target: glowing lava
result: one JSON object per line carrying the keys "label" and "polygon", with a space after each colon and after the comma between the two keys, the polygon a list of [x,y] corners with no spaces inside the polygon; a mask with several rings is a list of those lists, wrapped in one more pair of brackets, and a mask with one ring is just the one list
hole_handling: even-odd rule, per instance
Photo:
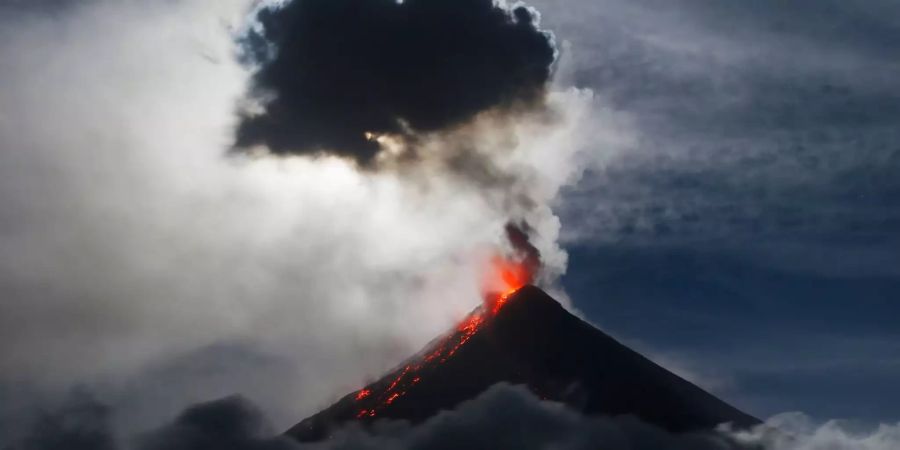
{"label": "glowing lava", "polygon": [[429,363],[442,364],[450,358],[477,333],[490,318],[496,315],[516,291],[532,281],[533,275],[526,263],[497,256],[491,260],[490,270],[484,284],[484,305],[478,308],[457,325],[453,332],[447,336],[430,352],[424,355],[416,362],[406,365],[383,392],[373,395],[372,389],[361,389],[355,396],[356,401],[366,400],[370,397],[376,401],[375,406],[359,410],[355,417],[360,418],[375,417],[379,411],[392,404],[407,393],[408,389],[422,380],[420,372]]}
{"label": "glowing lava", "polygon": [[491,311],[492,315],[496,315],[512,294],[524,285],[529,284],[532,280],[533,274],[529,267],[526,263],[508,259],[496,255],[492,260],[490,269],[492,273],[487,278],[484,283],[485,301]]}

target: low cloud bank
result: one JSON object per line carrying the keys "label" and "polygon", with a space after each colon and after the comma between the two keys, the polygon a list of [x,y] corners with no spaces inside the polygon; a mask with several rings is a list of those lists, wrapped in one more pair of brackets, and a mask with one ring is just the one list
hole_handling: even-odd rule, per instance
{"label": "low cloud bank", "polygon": [[801,413],[788,413],[773,417],[764,425],[749,431],[731,431],[726,428],[708,433],[673,434],[632,417],[587,417],[558,403],[540,400],[522,387],[499,383],[477,398],[462,404],[454,410],[442,412],[422,424],[412,425],[403,421],[379,421],[370,430],[352,425],[335,433],[327,443],[301,444],[274,432],[260,411],[245,399],[235,396],[191,406],[166,425],[136,436],[119,437],[111,427],[110,415],[115,412],[84,393],[77,394],[55,411],[39,415],[24,438],[3,448],[10,450],[77,450],[81,449],[122,450],[186,450],[219,449],[239,450],[446,449],[466,448],[473,449],[512,448],[528,450],[550,448],[568,450],[602,448],[608,450],[885,450],[900,448],[900,424],[883,424],[873,429],[858,430],[837,420],[818,425]]}

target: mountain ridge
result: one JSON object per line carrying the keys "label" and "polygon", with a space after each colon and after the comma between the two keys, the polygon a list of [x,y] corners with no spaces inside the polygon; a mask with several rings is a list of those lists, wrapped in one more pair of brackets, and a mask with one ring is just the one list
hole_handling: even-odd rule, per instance
{"label": "mountain ridge", "polygon": [[401,419],[417,423],[475,397],[498,382],[524,385],[541,398],[562,402],[587,415],[631,415],[670,431],[680,432],[710,429],[726,421],[740,428],[758,424],[759,420],[735,408],[625,346],[595,327],[566,311],[557,301],[535,286],[527,285],[506,296],[498,297],[493,303],[477,308],[452,331],[434,340],[383,377],[360,390],[348,394],[329,407],[293,426],[285,434],[301,441],[316,441],[326,438],[331,430],[349,422],[370,423],[380,418]]}

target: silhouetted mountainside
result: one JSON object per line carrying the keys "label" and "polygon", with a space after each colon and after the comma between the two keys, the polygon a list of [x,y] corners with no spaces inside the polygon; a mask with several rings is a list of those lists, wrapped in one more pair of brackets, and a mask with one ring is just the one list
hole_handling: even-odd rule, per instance
{"label": "silhouetted mountainside", "polygon": [[476,310],[451,333],[431,342],[422,351],[382,378],[363,389],[349,394],[333,405],[295,425],[286,433],[302,441],[313,441],[325,438],[331,428],[350,421],[370,422],[380,418],[406,419],[415,423],[476,396],[500,381],[525,385],[542,398],[563,402],[588,415],[634,415],[648,422],[674,432],[710,429],[721,423],[730,422],[741,428],[760,423],[757,419],[740,411],[631,350],[597,329],[567,312],[561,305],[537,287],[525,286],[514,293],[493,314],[482,307]]}

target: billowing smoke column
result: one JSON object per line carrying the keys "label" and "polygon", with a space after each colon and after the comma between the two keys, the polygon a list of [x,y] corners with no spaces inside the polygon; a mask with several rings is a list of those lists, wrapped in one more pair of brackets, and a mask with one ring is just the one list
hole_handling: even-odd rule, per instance
{"label": "billowing smoke column", "polygon": [[551,35],[538,28],[536,12],[523,6],[510,7],[494,0],[296,0],[259,11],[259,26],[244,39],[247,56],[260,67],[253,79],[252,99],[262,103],[262,111],[244,112],[237,133],[237,149],[263,145],[276,154],[332,154],[351,158],[364,166],[370,166],[381,147],[372,136],[388,135],[411,141],[419,134],[449,130],[488,110],[505,113],[542,107],[556,52]]}

